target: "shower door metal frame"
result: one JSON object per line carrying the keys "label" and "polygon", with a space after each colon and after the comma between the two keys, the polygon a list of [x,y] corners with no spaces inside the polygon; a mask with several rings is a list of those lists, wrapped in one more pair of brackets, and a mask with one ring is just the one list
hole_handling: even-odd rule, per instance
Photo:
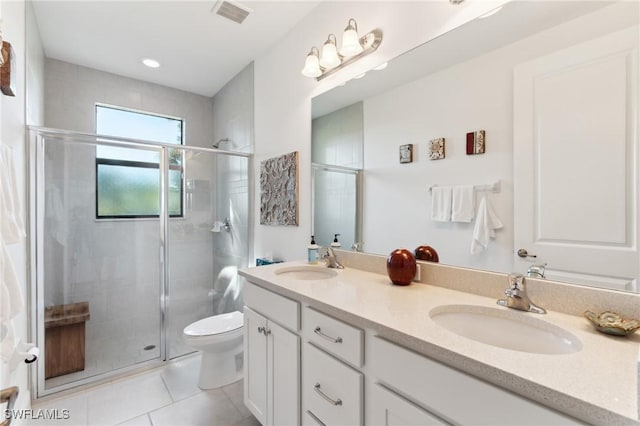
{"label": "shower door metal frame", "polygon": [[[44,208],[45,204],[44,185],[45,145],[48,137],[55,143],[71,142],[90,145],[106,145],[155,151],[160,154],[159,168],[160,178],[160,206],[159,223],[160,241],[159,254],[160,268],[159,275],[160,355],[156,358],[102,373],[48,389],[45,388],[45,366],[42,356],[39,362],[34,363],[30,372],[32,389],[36,390],[32,398],[39,398],[73,388],[84,387],[108,381],[121,376],[159,366],[168,361],[170,342],[167,333],[167,314],[170,302],[170,293],[168,252],[169,226],[168,208],[169,149],[178,149],[185,153],[189,151],[248,158],[249,230],[253,222],[253,174],[252,153],[248,153],[165,143],[155,143],[146,141],[45,128],[36,126],[28,126],[28,150],[27,154],[29,165],[28,183],[29,193],[27,200],[29,223],[29,269],[28,277],[29,285],[28,298],[30,302],[29,325],[31,340],[35,340],[40,347],[44,349],[44,297],[37,297],[44,294],[45,277],[44,272],[44,254],[42,244],[44,225]],[[186,174],[187,162],[183,166],[183,179]],[[249,232],[249,240],[253,238],[252,232]],[[132,220],[130,219],[105,219],[109,220]],[[185,197],[186,191],[181,196]]]}

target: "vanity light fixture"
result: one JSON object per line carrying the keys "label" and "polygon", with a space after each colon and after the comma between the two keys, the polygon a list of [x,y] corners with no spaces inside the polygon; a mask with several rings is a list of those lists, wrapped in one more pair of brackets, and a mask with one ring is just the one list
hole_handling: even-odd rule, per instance
{"label": "vanity light fixture", "polygon": [[305,76],[315,78],[319,81],[338,70],[375,51],[381,43],[382,39],[382,31],[378,29],[373,30],[361,37],[358,36],[356,19],[350,18],[344,32],[340,49],[338,50],[336,36],[330,33],[320,52],[316,47],[312,47],[306,58],[304,67],[301,72]]}

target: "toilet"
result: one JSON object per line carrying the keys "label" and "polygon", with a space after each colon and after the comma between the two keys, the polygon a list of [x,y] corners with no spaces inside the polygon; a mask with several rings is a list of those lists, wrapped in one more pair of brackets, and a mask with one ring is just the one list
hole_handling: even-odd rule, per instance
{"label": "toilet", "polygon": [[212,316],[195,322],[184,328],[183,335],[185,342],[192,347],[202,352],[202,359],[200,369],[198,386],[202,389],[211,389],[228,385],[241,379],[243,371],[243,326],[244,314],[238,311]]}

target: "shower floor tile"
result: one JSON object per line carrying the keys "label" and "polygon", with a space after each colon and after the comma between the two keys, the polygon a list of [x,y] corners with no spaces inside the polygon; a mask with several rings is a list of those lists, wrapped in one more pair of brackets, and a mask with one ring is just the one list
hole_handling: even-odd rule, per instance
{"label": "shower floor tile", "polygon": [[34,401],[32,409],[37,410],[56,410],[60,413],[68,409],[68,420],[33,420],[27,425],[91,426],[96,425],[107,426],[124,425],[128,426],[171,425],[191,426],[202,425],[245,425],[250,426],[259,424],[242,403],[242,381],[215,390],[203,391],[197,387],[200,355],[196,354],[172,361],[159,368],[91,388],[85,389],[63,397],[41,401]]}

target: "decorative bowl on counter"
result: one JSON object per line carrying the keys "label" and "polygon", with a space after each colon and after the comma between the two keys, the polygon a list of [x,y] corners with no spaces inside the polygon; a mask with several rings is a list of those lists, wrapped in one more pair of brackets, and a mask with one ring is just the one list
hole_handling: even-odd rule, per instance
{"label": "decorative bowl on counter", "polygon": [[640,328],[640,321],[636,319],[624,319],[618,314],[614,312],[606,311],[598,315],[590,311],[585,311],[584,316],[589,320],[596,330],[606,334],[618,336],[625,336],[633,333]]}
{"label": "decorative bowl on counter", "polygon": [[427,245],[423,245],[418,247],[414,250],[415,257],[417,260],[421,260],[426,261],[438,263],[439,261],[439,257],[437,251],[432,247]]}
{"label": "decorative bowl on counter", "polygon": [[413,253],[405,249],[395,249],[387,258],[387,272],[390,279],[394,285],[403,285],[401,286],[410,285],[417,271],[416,260]]}

